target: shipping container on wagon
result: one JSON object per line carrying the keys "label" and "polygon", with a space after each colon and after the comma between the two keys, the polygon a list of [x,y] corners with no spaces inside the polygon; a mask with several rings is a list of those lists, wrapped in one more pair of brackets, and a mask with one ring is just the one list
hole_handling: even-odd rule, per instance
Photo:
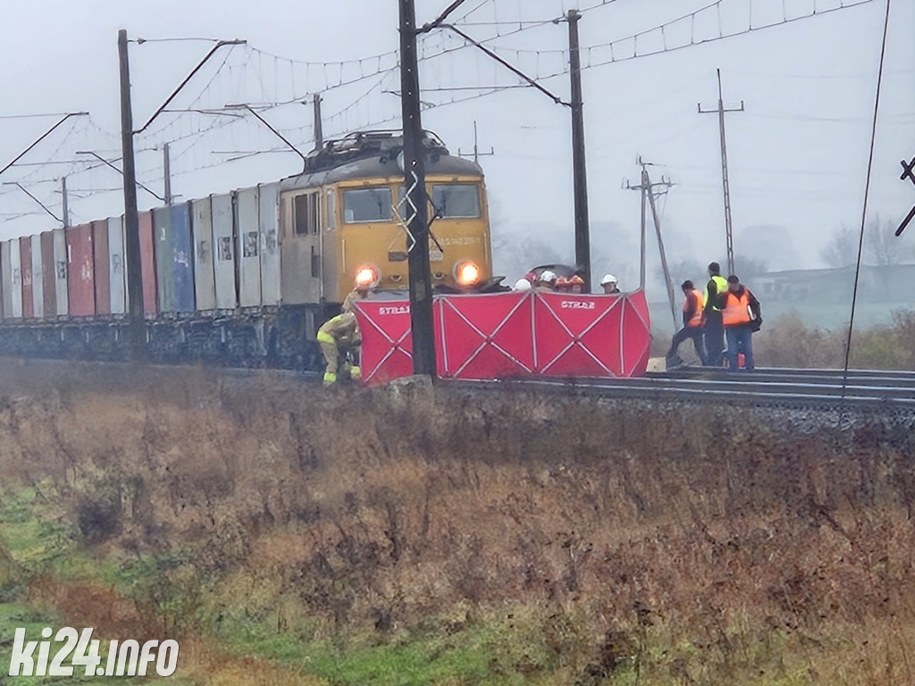
{"label": "shipping container on wagon", "polygon": [[192,248],[191,241],[190,206],[186,203],[153,210],[153,217],[156,239],[156,260],[158,284],[159,310],[163,313],[180,313],[193,312],[195,308],[193,269],[191,258]]}
{"label": "shipping container on wagon", "polygon": [[20,240],[17,237],[6,242],[8,249],[9,269],[5,271],[8,276],[4,285],[8,287],[11,301],[9,311],[12,319],[21,319],[23,315],[22,300],[21,267],[20,269],[21,256],[19,244]]}
{"label": "shipping container on wagon", "polygon": [[4,320],[8,318],[7,311],[7,299],[6,295],[8,290],[6,283],[6,276],[8,265],[8,260],[4,262],[4,255],[7,251],[6,242],[0,242],[0,320]]}
{"label": "shipping container on wagon", "polygon": [[25,319],[31,319],[35,318],[32,281],[32,245],[30,237],[26,236],[19,239],[21,279],[21,295],[22,317]]}
{"label": "shipping container on wagon", "polygon": [[109,288],[109,310],[111,314],[117,316],[124,315],[127,309],[126,294],[126,270],[124,225],[121,216],[107,219],[108,260]]}
{"label": "shipping container on wagon", "polygon": [[279,233],[278,217],[279,213],[279,184],[269,184],[259,186],[259,198],[258,202],[260,242],[261,303],[265,306],[274,307],[280,305],[282,297],[281,286]]}
{"label": "shipping container on wagon", "polygon": [[214,275],[216,294],[216,309],[221,310],[234,310],[238,303],[237,288],[236,249],[233,194],[226,195],[214,195],[210,197],[212,219],[214,254]]}
{"label": "shipping container on wagon", "polygon": [[160,207],[152,210],[154,243],[155,249],[156,282],[159,312],[172,312],[172,292],[171,287],[173,262],[170,256],[171,213],[169,207]]}
{"label": "shipping container on wagon", "polygon": [[258,188],[238,190],[235,195],[235,210],[237,237],[239,304],[242,308],[260,307],[261,303],[261,283],[258,202]]}
{"label": "shipping container on wagon", "polygon": [[54,231],[45,231],[40,236],[40,252],[42,279],[43,314],[45,319],[54,320],[57,316],[56,267],[54,255]]}
{"label": "shipping container on wagon", "polygon": [[66,229],[68,253],[68,272],[69,314],[71,318],[82,317],[91,317],[95,315],[95,294],[94,273],[95,269],[93,245],[93,236],[91,224],[85,224]]}
{"label": "shipping container on wagon", "polygon": [[197,310],[203,312],[216,310],[216,291],[214,254],[213,243],[213,224],[210,198],[191,201],[191,205],[193,241],[194,247],[194,275],[195,295]]}
{"label": "shipping container on wagon", "polygon": [[55,280],[56,312],[58,317],[69,317],[69,281],[68,277],[69,267],[67,238],[65,229],[55,229],[53,233],[53,256],[55,268]]}
{"label": "shipping container on wagon", "polygon": [[31,247],[30,253],[31,263],[32,287],[32,307],[34,319],[44,319],[44,297],[43,293],[44,285],[41,244],[41,236],[36,234],[30,237]]}
{"label": "shipping container on wagon", "polygon": [[10,241],[3,241],[0,245],[0,277],[2,277],[2,288],[3,314],[4,320],[10,320],[14,318],[12,296],[14,289],[12,285],[12,269],[10,255]]}
{"label": "shipping container on wagon", "polygon": [[106,219],[92,222],[95,287],[96,315],[110,315],[110,288],[108,264],[109,260],[108,232]]}
{"label": "shipping container on wagon", "polygon": [[[165,256],[172,262],[171,275],[171,312],[191,312],[195,310],[196,299],[194,295],[194,265],[192,260],[194,249],[191,236],[191,204],[185,202],[178,205],[171,205],[171,231],[168,236],[168,251]],[[160,302],[160,309],[164,310]]]}
{"label": "shipping container on wagon", "polygon": [[144,313],[147,318],[154,318],[158,315],[157,292],[157,280],[155,250],[153,230],[153,216],[151,211],[139,213],[139,230],[141,261],[141,272],[143,288],[143,301]]}

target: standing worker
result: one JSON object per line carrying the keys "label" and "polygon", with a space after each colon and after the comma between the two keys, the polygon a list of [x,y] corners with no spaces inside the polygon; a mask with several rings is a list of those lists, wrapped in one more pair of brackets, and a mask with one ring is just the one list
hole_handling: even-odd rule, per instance
{"label": "standing worker", "polygon": [[[324,378],[324,386],[336,384],[339,359],[341,352],[358,347],[361,341],[355,314],[351,312],[345,312],[334,317],[321,326],[316,336],[326,363]],[[350,369],[350,375],[352,379],[357,380],[361,377],[361,368],[354,364]]]}
{"label": "standing worker", "polygon": [[569,292],[576,294],[582,294],[583,292],[585,283],[582,277],[577,274],[575,274],[569,278],[567,282]]}
{"label": "standing worker", "polygon": [[356,277],[354,288],[346,297],[342,306],[342,313],[353,312],[355,302],[366,299],[371,295],[371,291],[373,287],[373,274],[368,270],[362,270]]}
{"label": "standing worker", "polygon": [[553,272],[549,270],[545,270],[540,274],[535,291],[549,293],[556,291],[557,275]]}
{"label": "standing worker", "polygon": [[709,280],[706,286],[705,299],[705,322],[704,331],[706,354],[706,366],[720,367],[722,363],[722,355],[724,348],[724,331],[722,323],[722,299],[728,288],[728,283],[720,274],[720,266],[718,262],[713,262],[708,265]]}
{"label": "standing worker", "polygon": [[678,354],[679,345],[687,339],[692,339],[695,350],[702,364],[706,364],[707,359],[703,343],[703,327],[705,323],[704,301],[703,294],[695,288],[692,281],[686,279],[681,286],[685,299],[683,307],[683,328],[674,334],[671,345],[666,357],[667,367],[669,369],[682,365],[683,363]]}
{"label": "standing worker", "polygon": [[733,372],[738,371],[738,362],[739,354],[743,353],[745,360],[745,367],[748,372],[755,369],[752,348],[752,333],[759,329],[762,321],[760,303],[750,290],[740,283],[739,278],[735,275],[730,275],[727,280],[728,288],[723,298],[723,308],[722,315],[724,328],[727,336],[729,368]]}
{"label": "standing worker", "polygon": [[601,280],[600,284],[603,288],[604,294],[620,294],[617,278],[611,274],[606,274]]}

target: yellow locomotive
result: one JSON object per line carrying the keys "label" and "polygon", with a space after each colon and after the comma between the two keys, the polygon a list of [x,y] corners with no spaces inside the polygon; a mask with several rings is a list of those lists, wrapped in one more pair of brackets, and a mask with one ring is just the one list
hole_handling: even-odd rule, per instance
{"label": "yellow locomotive", "polygon": [[[402,224],[411,210],[403,200],[405,176],[398,161],[402,148],[402,138],[394,132],[360,132],[328,143],[308,157],[304,174],[284,180],[280,189],[284,304],[341,303],[359,274],[381,291],[406,290],[408,278],[407,253],[409,237]],[[428,133],[425,138],[427,195],[430,202],[429,217],[434,217],[430,245],[432,285],[439,290],[478,291],[493,286],[490,231],[484,177],[478,164],[450,154],[438,137]],[[316,269],[318,255],[323,269]]]}

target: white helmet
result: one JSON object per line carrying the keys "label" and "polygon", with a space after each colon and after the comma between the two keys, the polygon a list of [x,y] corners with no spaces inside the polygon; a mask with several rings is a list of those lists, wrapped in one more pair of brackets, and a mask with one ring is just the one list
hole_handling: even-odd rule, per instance
{"label": "white helmet", "polygon": [[601,280],[600,285],[604,286],[612,283],[618,283],[617,279],[614,275],[610,274],[605,274]]}
{"label": "white helmet", "polygon": [[514,291],[523,292],[529,291],[533,288],[529,280],[524,278],[518,280],[515,284],[513,288]]}
{"label": "white helmet", "polygon": [[540,274],[539,280],[544,283],[551,283],[556,281],[557,277],[555,273],[549,270],[545,270]]}

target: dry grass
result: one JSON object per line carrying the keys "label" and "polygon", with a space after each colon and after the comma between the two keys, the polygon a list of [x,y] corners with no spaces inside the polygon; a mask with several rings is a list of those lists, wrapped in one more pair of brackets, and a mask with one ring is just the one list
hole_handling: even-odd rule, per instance
{"label": "dry grass", "polygon": [[[915,634],[915,530],[911,518],[915,492],[913,432],[877,421],[853,430],[789,436],[761,412],[706,407],[654,408],[598,402],[590,398],[412,389],[327,393],[311,387],[274,388],[267,381],[227,382],[203,373],[149,371],[105,378],[80,368],[30,379],[31,368],[7,369],[2,379],[9,394],[27,394],[0,407],[0,465],[7,484],[30,484],[77,534],[90,538],[95,556],[109,560],[180,559],[156,572],[157,583],[135,588],[135,599],[158,623],[148,630],[234,635],[242,625],[260,640],[277,635],[303,642],[395,644],[420,631],[459,638],[478,626],[498,626],[505,656],[521,643],[537,642],[545,658],[512,656],[509,667],[528,683],[581,684],[913,684],[910,644]],[[238,683],[234,663],[222,670],[206,666],[206,684]],[[300,683],[282,671],[259,683]]]}
{"label": "dry grass", "polygon": [[[754,339],[754,351],[761,365],[808,368],[840,368],[844,367],[848,328],[829,330],[807,326],[798,315],[785,315],[766,325]],[[915,310],[900,310],[894,314],[893,324],[862,330],[856,329],[852,342],[852,351],[850,362],[852,368],[879,369],[915,370]]]}

